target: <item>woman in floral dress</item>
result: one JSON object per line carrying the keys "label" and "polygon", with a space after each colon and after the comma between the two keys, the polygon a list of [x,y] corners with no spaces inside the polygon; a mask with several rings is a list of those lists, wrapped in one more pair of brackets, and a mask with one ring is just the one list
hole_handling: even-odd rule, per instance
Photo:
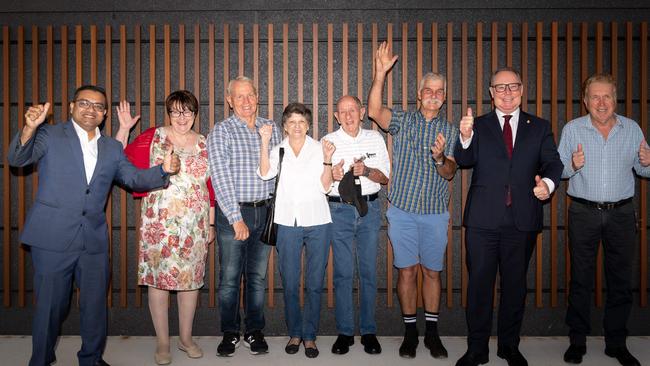
{"label": "woman in floral dress", "polygon": [[[192,358],[202,357],[202,350],[192,339],[192,325],[198,297],[198,291],[203,285],[208,246],[214,239],[214,219],[213,194],[211,190],[205,137],[195,132],[192,128],[198,109],[198,102],[192,93],[181,90],[170,93],[165,103],[170,125],[146,130],[125,148],[126,155],[137,166],[152,166],[160,163],[167,154],[177,154],[181,162],[181,171],[170,178],[170,183],[166,188],[142,194],[133,193],[137,196],[145,196],[142,201],[138,262],[138,284],[148,286],[148,302],[157,338],[157,347],[154,357],[157,364],[165,365],[171,362],[168,322],[169,291],[177,291],[179,314],[179,337],[178,348]],[[124,100],[117,109],[120,128],[116,138],[126,145],[130,129],[140,118],[131,116],[129,103]]]}

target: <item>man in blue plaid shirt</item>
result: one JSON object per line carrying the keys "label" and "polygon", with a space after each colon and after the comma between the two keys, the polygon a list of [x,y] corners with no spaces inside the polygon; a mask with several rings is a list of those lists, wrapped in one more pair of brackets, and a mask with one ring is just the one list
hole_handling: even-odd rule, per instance
{"label": "man in blue plaid shirt", "polygon": [[208,151],[211,176],[219,209],[216,213],[216,219],[219,266],[219,287],[218,294],[223,338],[217,349],[217,356],[232,356],[240,341],[240,313],[239,294],[242,275],[244,276],[244,321],[245,325],[244,344],[252,354],[268,353],[268,347],[262,332],[265,325],[264,312],[264,297],[266,285],[266,274],[270,247],[260,241],[270,197],[274,188],[274,180],[262,181],[256,173],[259,162],[261,141],[257,130],[266,123],[274,125],[270,148],[280,142],[282,136],[273,121],[257,116],[258,96],[253,80],[241,76],[229,82],[227,90],[227,101],[233,112],[232,116],[216,124],[208,137]]}

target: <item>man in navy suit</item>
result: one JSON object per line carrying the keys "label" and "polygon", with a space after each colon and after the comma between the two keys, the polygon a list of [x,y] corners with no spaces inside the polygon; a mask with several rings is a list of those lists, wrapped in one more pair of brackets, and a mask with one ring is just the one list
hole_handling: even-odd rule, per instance
{"label": "man in navy suit", "polygon": [[542,206],[559,182],[563,167],[556,146],[549,122],[519,110],[523,88],[519,73],[510,67],[497,70],[492,76],[489,88],[496,110],[473,120],[471,108],[460,123],[460,140],[455,147],[454,156],[460,167],[474,168],[464,216],[466,235],[467,263],[469,278],[466,317],[468,328],[468,349],[456,366],[470,366],[488,363],[488,343],[492,324],[493,292],[497,269],[499,270],[501,292],[498,319],[498,356],[506,360],[509,366],[524,366],[528,363],[518,349],[520,331],[525,305],[527,271],[538,233],[542,228],[543,214]]}
{"label": "man in navy suit", "polygon": [[50,104],[29,107],[25,115],[25,125],[12,141],[9,147],[8,160],[11,166],[21,167],[38,163],[39,185],[35,201],[28,214],[20,240],[30,247],[34,271],[34,289],[36,300],[32,329],[33,350],[29,366],[49,365],[56,360],[54,350],[61,325],[69,308],[73,280],[80,289],[80,332],[83,345],[78,353],[79,365],[108,365],[102,358],[106,337],[107,320],[106,297],[109,272],[108,259],[108,231],[105,213],[105,206],[113,181],[136,191],[146,191],[164,186],[168,181],[168,176],[178,172],[180,165],[178,158],[170,151],[162,165],[145,170],[138,170],[126,159],[120,142],[100,133],[99,127],[106,114],[106,95],[102,88],[89,85],[78,88],[70,105],[71,120],[54,125],[44,124]]}

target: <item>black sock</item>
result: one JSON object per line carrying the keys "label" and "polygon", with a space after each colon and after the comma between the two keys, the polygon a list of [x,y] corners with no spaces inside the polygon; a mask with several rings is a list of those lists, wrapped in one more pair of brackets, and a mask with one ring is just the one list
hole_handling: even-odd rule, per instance
{"label": "black sock", "polygon": [[417,315],[415,314],[403,314],[403,319],[405,327],[405,332],[407,336],[413,336],[417,337]]}
{"label": "black sock", "polygon": [[439,313],[437,312],[429,312],[425,311],[426,326],[425,330],[425,334],[430,334],[434,335],[439,333],[437,328]]}

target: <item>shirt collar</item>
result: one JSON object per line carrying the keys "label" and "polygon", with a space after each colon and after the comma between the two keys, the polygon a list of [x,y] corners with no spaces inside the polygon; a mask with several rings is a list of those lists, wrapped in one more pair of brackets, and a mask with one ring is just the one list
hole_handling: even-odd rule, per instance
{"label": "shirt collar", "polygon": [[95,135],[93,139],[91,140],[88,139],[88,132],[86,131],[78,125],[75,120],[71,118],[72,124],[76,133],[81,141],[90,143],[95,141],[99,139],[100,135],[100,131],[98,127],[95,128]]}
{"label": "shirt collar", "polygon": [[364,133],[364,129],[360,128],[359,132],[356,137],[351,136],[340,127],[339,128],[339,129],[335,131],[338,137],[345,140],[352,141],[354,142],[358,140],[362,137]]}
{"label": "shirt collar", "polygon": [[[440,120],[441,120],[441,116],[442,108],[441,108],[436,116],[431,119],[431,122],[435,124],[436,123]],[[428,122],[426,118],[423,114],[419,108],[417,111],[418,115],[419,113],[420,118],[426,122]]]}
{"label": "shirt collar", "polygon": [[[588,127],[595,129],[595,128],[592,123],[590,114],[587,114],[585,117],[584,124],[587,128]],[[616,121],[616,122],[613,127],[613,128],[617,128],[618,127],[622,128],[625,126],[621,121],[618,114],[614,114]]]}
{"label": "shirt collar", "polygon": [[[509,114],[512,116],[509,123],[513,123],[518,121],[519,120],[520,110],[521,112],[520,108],[517,108],[516,110]],[[500,124],[503,120],[503,116],[505,115],[507,115],[498,109],[495,109],[499,122]]]}

